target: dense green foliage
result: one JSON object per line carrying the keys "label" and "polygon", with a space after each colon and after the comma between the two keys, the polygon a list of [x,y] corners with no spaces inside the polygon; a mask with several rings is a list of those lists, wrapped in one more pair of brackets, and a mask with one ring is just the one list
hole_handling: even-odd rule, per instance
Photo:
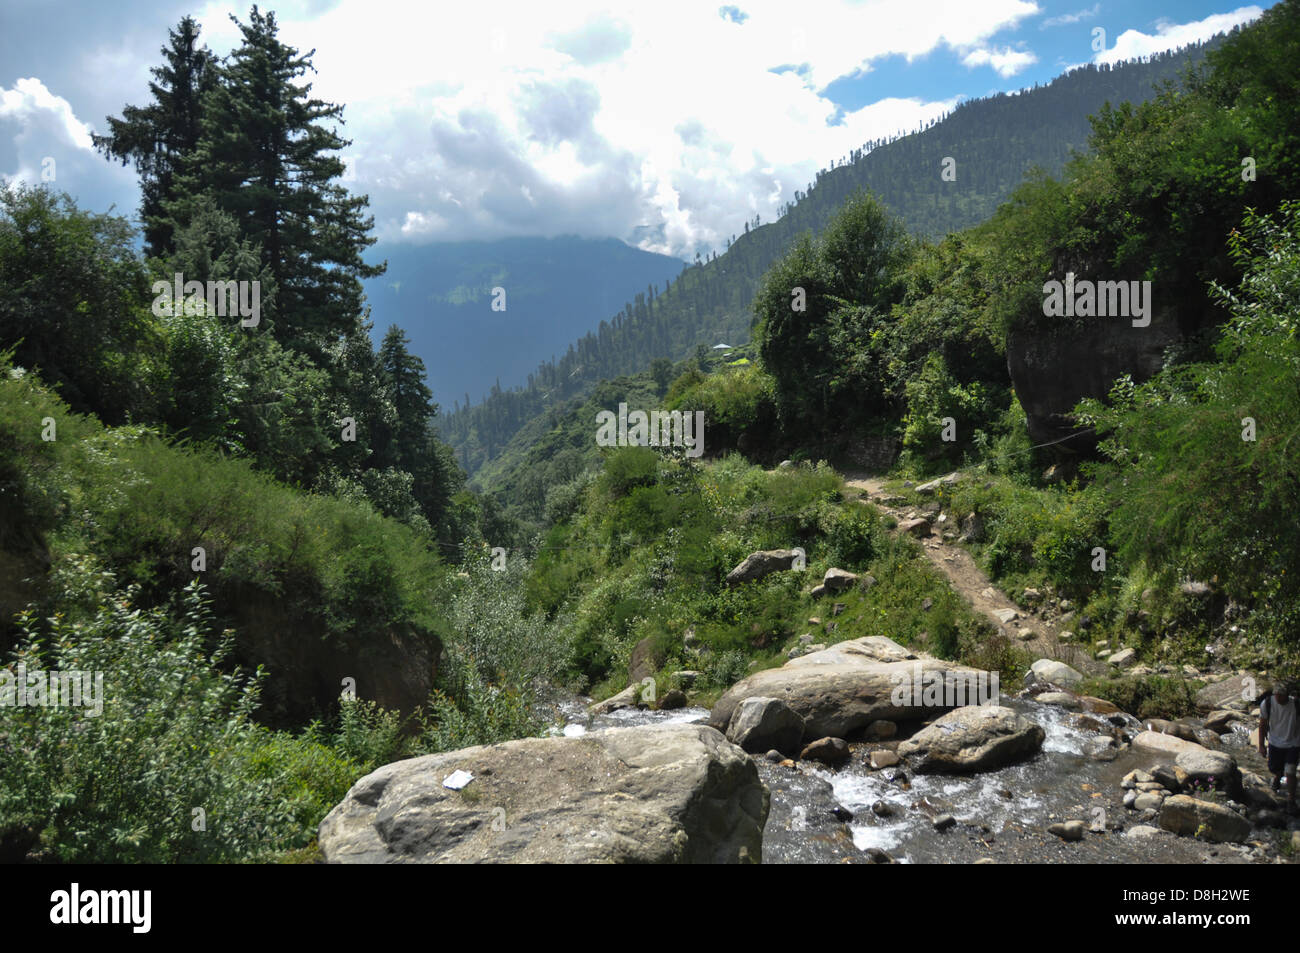
{"label": "dense green foliage", "polygon": [[[484,402],[460,409],[443,423],[443,432],[471,476],[500,454],[519,449],[513,436],[538,418],[546,418],[576,395],[584,394],[599,381],[638,372],[653,358],[686,359],[700,345],[745,344],[750,332],[752,300],[768,268],[806,232],[821,233],[856,192],[871,191],[914,235],[935,238],[985,221],[1034,168],[1058,174],[1074,151],[1087,146],[1090,129],[1087,118],[1107,103],[1141,102],[1203,55],[1204,47],[1193,47],[1140,62],[1081,68],[1026,92],[963,102],[952,114],[922,130],[885,142],[873,142],[818,173],[816,182],[796,193],[777,221],[745,223],[744,233],[733,237],[725,251],[686,267],[662,292],[639,293],[619,313],[573,344],[562,358],[541,364],[526,387],[493,391]],[[944,157],[960,157],[955,182],[941,178]]]}

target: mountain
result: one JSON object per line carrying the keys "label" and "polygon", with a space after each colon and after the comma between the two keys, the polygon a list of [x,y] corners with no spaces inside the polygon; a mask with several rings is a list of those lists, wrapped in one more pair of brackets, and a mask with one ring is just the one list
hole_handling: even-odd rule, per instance
{"label": "mountain", "polygon": [[[484,398],[491,382],[508,388],[529,383],[529,373],[544,359],[558,352],[624,305],[634,293],[663,283],[682,269],[682,260],[636,249],[614,238],[594,239],[566,236],[555,238],[515,238],[493,241],[379,247],[375,256],[388,259],[388,273],[365,283],[377,337],[393,323],[408,331],[412,351],[424,360],[435,399],[445,406]],[[494,286],[505,289],[505,310],[492,310]]]}
{"label": "mountain", "polygon": [[[1057,176],[1074,150],[1086,149],[1091,131],[1088,117],[1107,103],[1146,101],[1162,83],[1175,81],[1218,40],[1140,61],[1075,69],[1040,87],[966,102],[928,128],[888,141],[870,143],[820,172],[771,225],[748,223],[723,254],[684,268],[666,291],[658,296],[638,295],[631,304],[570,345],[562,359],[539,366],[526,387],[493,391],[485,402],[444,417],[439,428],[470,476],[501,453],[525,424],[569,398],[586,393],[596,382],[641,370],[655,358],[682,359],[701,345],[742,344],[748,340],[753,294],[765,270],[805,231],[819,232],[856,189],[872,189],[915,235],[933,237],[983,222],[1035,166]],[[940,177],[945,157],[955,159],[955,181]]]}

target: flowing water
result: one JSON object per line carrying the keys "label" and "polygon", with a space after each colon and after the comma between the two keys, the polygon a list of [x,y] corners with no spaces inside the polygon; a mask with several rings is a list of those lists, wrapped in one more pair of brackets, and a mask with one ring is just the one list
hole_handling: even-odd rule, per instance
{"label": "flowing water", "polygon": [[[1129,830],[1156,824],[1123,807],[1121,781],[1134,768],[1148,769],[1162,762],[1162,757],[1127,747],[1109,762],[1092,757],[1098,736],[1075,725],[1077,714],[1056,706],[1003,697],[1002,702],[1045,729],[1042,751],[1026,762],[974,775],[915,775],[904,766],[874,770],[868,765],[868,752],[880,744],[852,744],[853,760],[837,770],[806,760],[789,767],[755,759],[773,804],[764,833],[764,863],[860,863],[884,856],[903,863],[970,863],[985,858],[1004,863],[1230,863],[1259,862],[1261,853],[1246,846],[1207,844],[1166,833]],[[664,712],[629,709],[592,717],[577,699],[557,704],[555,734],[575,735],[604,728],[706,722],[710,711],[699,707]],[[1091,829],[1082,842],[1067,843],[1046,832],[1052,822],[1081,819]],[[1240,726],[1224,739],[1224,747],[1237,754],[1251,750],[1248,726]],[[936,829],[934,817],[951,814],[956,823],[943,830]]]}

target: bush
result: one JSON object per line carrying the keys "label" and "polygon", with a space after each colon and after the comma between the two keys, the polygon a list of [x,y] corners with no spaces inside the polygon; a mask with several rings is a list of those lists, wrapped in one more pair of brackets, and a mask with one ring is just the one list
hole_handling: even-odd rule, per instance
{"label": "bush", "polygon": [[87,672],[102,678],[101,714],[87,708],[0,706],[0,840],[13,854],[35,846],[52,859],[67,863],[228,861],[260,858],[308,844],[326,806],[342,797],[357,767],[312,742],[270,733],[252,723],[260,676],[220,671],[233,643],[233,632],[215,636],[210,606],[198,582],[186,588],[174,613],[134,606],[135,589],[114,590],[112,576],[98,571],[92,560],[78,559],[65,572],[83,577],[69,587],[85,595],[97,590],[101,604],[90,615],[77,610],[39,623],[30,611],[20,619],[24,642],[13,658],[30,672]]}

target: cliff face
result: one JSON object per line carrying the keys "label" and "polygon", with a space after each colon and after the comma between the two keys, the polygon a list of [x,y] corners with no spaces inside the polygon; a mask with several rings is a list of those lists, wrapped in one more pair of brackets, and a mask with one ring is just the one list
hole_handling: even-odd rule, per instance
{"label": "cliff face", "polygon": [[[1068,416],[1077,402],[1084,397],[1105,398],[1117,378],[1129,373],[1137,383],[1148,379],[1161,368],[1166,348],[1184,340],[1181,332],[1169,314],[1156,313],[1147,327],[1134,327],[1129,317],[1093,318],[1082,326],[1064,325],[1057,329],[1049,329],[1039,322],[1010,331],[1007,341],[1008,370],[1019,400],[1027,416],[1029,434],[1036,444],[1059,440],[1081,429]],[[1096,440],[1086,433],[1056,445],[1067,452],[1087,452],[1096,446]]]}

